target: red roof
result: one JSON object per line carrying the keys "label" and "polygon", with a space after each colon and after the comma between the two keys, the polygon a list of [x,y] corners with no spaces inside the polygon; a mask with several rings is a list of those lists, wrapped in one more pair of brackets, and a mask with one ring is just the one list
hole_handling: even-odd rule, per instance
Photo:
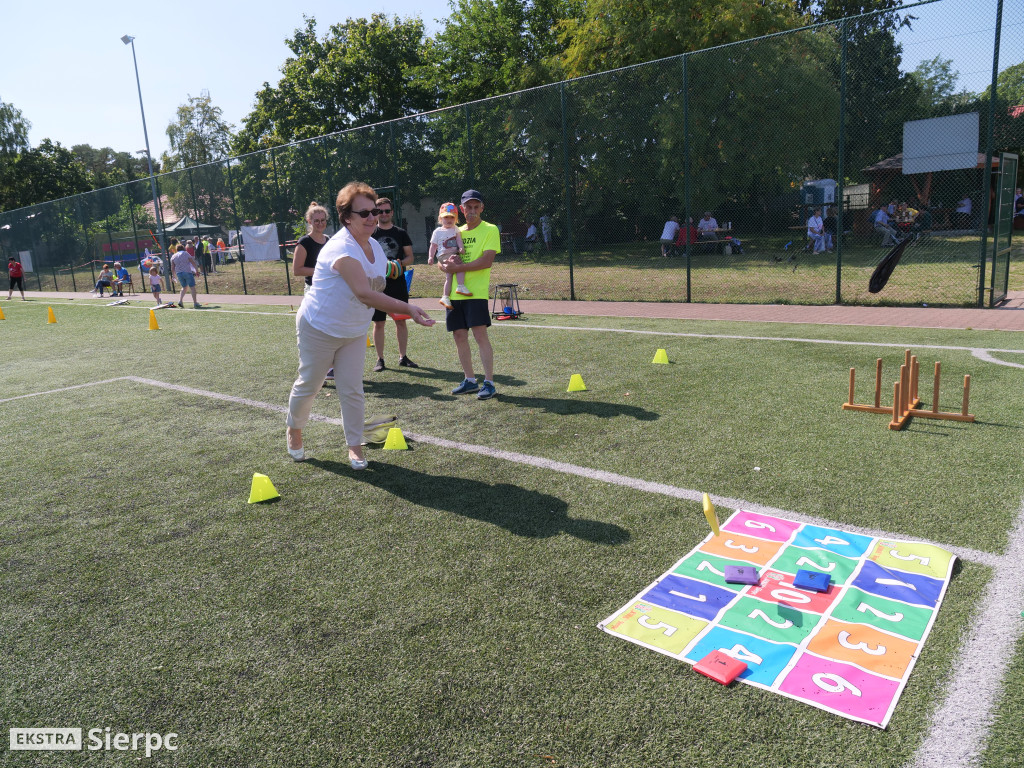
{"label": "red roof", "polygon": [[1016,106],[1008,107],[1008,112],[1009,116],[1016,118],[1024,116],[1024,105],[1020,105]]}
{"label": "red roof", "polygon": [[[160,196],[159,200],[163,215],[163,221],[166,223],[172,223],[177,221],[182,218],[172,207],[169,202],[167,194]],[[154,212],[154,205],[151,199],[148,203],[143,204],[144,209],[155,219],[159,218]]]}

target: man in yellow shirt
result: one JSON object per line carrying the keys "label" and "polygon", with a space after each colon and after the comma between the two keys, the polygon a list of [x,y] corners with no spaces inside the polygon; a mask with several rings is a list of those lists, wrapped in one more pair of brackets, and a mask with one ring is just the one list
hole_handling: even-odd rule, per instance
{"label": "man in yellow shirt", "polygon": [[[463,193],[461,209],[467,223],[460,228],[465,249],[461,263],[438,263],[439,269],[447,274],[464,273],[465,285],[471,294],[467,296],[454,292],[456,281],[452,280],[453,290],[450,296],[453,308],[447,311],[446,326],[453,334],[460,363],[466,379],[453,390],[451,394],[467,394],[477,392],[477,400],[491,399],[495,394],[493,375],[493,352],[486,329],[492,324],[488,307],[490,269],[497,254],[501,251],[498,227],[481,219],[484,206],[481,194],[477,190],[471,189]],[[473,372],[472,352],[468,341],[471,330],[476,341],[484,371],[484,382],[479,386]]]}

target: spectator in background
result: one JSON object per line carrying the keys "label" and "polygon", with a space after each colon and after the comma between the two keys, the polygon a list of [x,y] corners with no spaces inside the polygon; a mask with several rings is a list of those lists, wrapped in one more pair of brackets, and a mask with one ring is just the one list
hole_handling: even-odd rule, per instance
{"label": "spectator in background", "polygon": [[218,236],[217,244],[218,258],[218,262],[225,258],[226,247],[227,247],[222,237]]}
{"label": "spectator in background", "polygon": [[203,239],[197,235],[194,245],[194,257],[201,270],[203,275],[208,274],[209,268],[208,255],[204,247]]}
{"label": "spectator in background", "polygon": [[929,206],[926,202],[915,218],[911,228],[911,232],[925,233],[930,232],[933,227],[933,217]]}
{"label": "spectator in background", "polygon": [[826,208],[826,214],[823,222],[825,245],[825,249],[830,252],[834,250],[838,241],[837,223],[836,208],[831,206]]}
{"label": "spectator in background", "polygon": [[806,224],[807,230],[807,237],[813,242],[813,253],[820,253],[825,250],[824,233],[824,224],[821,215],[821,209],[814,209]]}
{"label": "spectator in background", "polygon": [[162,302],[160,293],[161,289],[161,278],[159,270],[157,266],[151,266],[149,269],[148,278],[151,292],[154,298],[156,305],[159,307]]}
{"label": "spectator in background", "polygon": [[886,204],[880,204],[873,218],[873,227],[876,232],[880,232],[883,236],[881,245],[885,247],[893,245],[898,234],[890,225]]}
{"label": "spectator in background", "polygon": [[958,203],[954,213],[955,225],[957,229],[970,229],[972,221],[972,202],[969,195],[965,195]]}
{"label": "spectator in background", "polygon": [[525,249],[528,253],[533,251],[538,241],[538,234],[536,224],[531,221],[527,230],[525,238]]}
{"label": "spectator in background", "polygon": [[185,249],[188,254],[195,260],[196,251],[194,242],[191,238],[186,241]]}
{"label": "spectator in background", "polygon": [[[466,252],[461,262],[457,263],[449,259],[438,264],[439,269],[446,274],[466,273],[465,283],[472,296],[451,295],[453,309],[446,311],[446,327],[453,335],[459,361],[465,376],[463,382],[451,391],[453,395],[477,393],[477,400],[488,400],[496,394],[493,376],[493,349],[486,331],[492,322],[487,303],[489,292],[490,269],[497,254],[501,252],[500,235],[497,227],[483,220],[484,203],[480,192],[471,189],[464,192],[461,199],[461,209],[467,223],[460,228]],[[474,375],[472,354],[469,339],[470,332],[476,341],[484,373],[484,383],[479,385]]]}
{"label": "spectator in background", "polygon": [[292,271],[293,275],[305,279],[305,293],[312,284],[312,278],[320,251],[329,239],[325,232],[328,220],[328,210],[316,201],[312,201],[309,205],[305,214],[305,220],[307,224],[307,233],[298,242],[293,254]]}
{"label": "spectator in background", "polygon": [[114,262],[114,275],[115,281],[112,295],[116,296],[123,297],[123,285],[131,283],[131,276],[127,269],[123,267],[120,262]]}
{"label": "spectator in background", "polygon": [[[400,262],[402,266],[397,277],[387,279],[383,291],[385,295],[404,303],[409,301],[409,287],[404,272],[412,266],[414,260],[412,242],[406,230],[393,224],[394,206],[390,198],[380,197],[374,203],[380,212],[372,238],[377,241],[383,250],[387,259]],[[383,310],[375,309],[372,316],[373,328],[373,342],[378,358],[373,370],[378,373],[386,369],[384,359],[385,337],[385,327],[388,313]],[[408,328],[406,322],[409,317],[406,313],[394,313],[390,315],[396,326],[397,345],[400,354],[398,365],[402,367],[415,368],[420,367],[407,357]]]}
{"label": "spectator in background", "polygon": [[540,216],[539,221],[541,225],[541,229],[546,250],[550,251],[552,246],[552,226],[550,217],[545,214]]}
{"label": "spectator in background", "polygon": [[24,272],[21,263],[11,256],[8,263],[9,281],[9,291],[8,300],[11,300],[14,288],[18,287],[20,293],[23,300],[26,300],[24,293]]}
{"label": "spectator in background", "polygon": [[183,301],[186,290],[190,290],[193,301],[194,308],[198,309],[203,306],[197,302],[195,275],[199,270],[199,266],[196,262],[194,256],[187,251],[185,247],[178,245],[178,250],[171,258],[171,270],[176,275],[181,288],[180,294],[177,303],[178,307],[183,307]]}
{"label": "spectator in background", "polygon": [[104,264],[100,273],[96,284],[92,292],[94,293],[98,292],[100,298],[102,298],[104,289],[112,286],[113,276],[110,270],[110,265]]}
{"label": "spectator in background", "polygon": [[698,236],[700,240],[714,241],[718,240],[717,230],[719,224],[710,211],[706,211],[701,219],[697,224]]}
{"label": "spectator in background", "polygon": [[677,250],[684,250],[687,244],[694,245],[698,239],[698,231],[691,218],[687,219],[686,227],[680,227],[674,245]]}
{"label": "spectator in background", "polygon": [[673,214],[666,222],[661,233],[661,253],[663,257],[669,257],[680,229],[679,218]]}
{"label": "spectator in background", "polygon": [[207,255],[207,258],[212,272],[216,274],[218,272],[217,268],[218,258],[217,260],[216,248],[209,235],[204,236],[204,251]]}

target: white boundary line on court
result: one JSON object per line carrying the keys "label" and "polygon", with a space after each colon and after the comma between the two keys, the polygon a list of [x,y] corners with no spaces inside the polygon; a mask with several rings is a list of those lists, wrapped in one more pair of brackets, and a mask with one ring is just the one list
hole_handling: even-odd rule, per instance
{"label": "white boundary line on court", "polygon": [[[1007,551],[1002,555],[938,543],[964,560],[989,566],[999,573],[990,580],[982,597],[975,622],[965,631],[942,702],[933,713],[928,731],[911,764],[915,768],[941,768],[976,765],[986,744],[986,737],[995,716],[994,708],[1003,689],[1005,675],[1024,627],[1020,617],[1024,604],[1024,570],[1018,567],[1024,557],[1024,510],[1022,506],[1011,532]],[[702,497],[700,492],[529,455],[409,432],[408,437],[417,442],[503,460],[680,499],[696,501]],[[288,412],[286,406],[135,376],[125,376],[41,392],[0,399],[0,404],[122,381],[127,381],[190,395],[215,399],[281,414]],[[832,521],[731,498],[711,496],[717,505],[792,518],[806,523],[834,526]],[[874,537],[900,539],[888,532],[843,525],[851,531]],[[341,419],[313,414],[313,421],[342,425]]]}
{"label": "white boundary line on court", "polygon": [[1024,350],[906,343],[874,342],[793,337],[768,337],[741,335],[654,331],[644,330],[613,328],[568,326],[553,326],[529,324],[510,325],[506,323],[505,328],[523,328],[556,330],[605,332],[706,339],[719,339],[761,341],[773,341],[833,345],[881,347],[904,349],[908,348],[953,351],[966,351],[982,361],[1010,367],[1024,368],[1024,363],[1007,362],[991,357],[991,353],[1024,354]]}
{"label": "white boundary line on court", "polygon": [[[903,349],[912,348],[945,351],[966,351],[980,361],[1002,366],[1024,369],[1024,363],[1009,362],[993,357],[993,353],[1017,354],[1024,355],[1024,349],[1006,349],[962,346],[840,340],[793,337],[772,337],[724,334],[658,331],[604,327],[545,325],[519,323],[498,326],[504,328],[527,328],[532,329],[601,332],[688,338],[757,341],[771,341],[833,345],[880,347]],[[268,312],[256,310],[233,310],[203,307],[202,312],[294,317],[295,311]],[[69,306],[80,306],[104,308],[110,305],[66,302],[57,302]],[[127,309],[154,309],[152,307],[127,305]],[[652,320],[667,320],[664,318],[648,318]],[[741,322],[737,321],[720,321],[725,322]]]}

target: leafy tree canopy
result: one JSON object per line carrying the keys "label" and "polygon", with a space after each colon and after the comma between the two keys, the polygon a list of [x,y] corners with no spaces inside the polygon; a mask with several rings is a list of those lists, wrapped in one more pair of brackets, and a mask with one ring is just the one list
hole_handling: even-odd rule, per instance
{"label": "leafy tree canopy", "polygon": [[1024,105],[1024,62],[1006,68],[1000,72],[997,78],[997,95],[1012,105]]}
{"label": "leafy tree canopy", "polygon": [[30,124],[23,116],[20,110],[10,104],[4,102],[0,98],[0,156],[9,156],[28,149],[28,132]]}
{"label": "leafy tree canopy", "polygon": [[933,59],[923,61],[910,73],[910,77],[914,80],[921,91],[922,97],[921,103],[923,108],[935,108],[949,102],[956,95],[956,83],[959,77],[959,73],[952,69],[952,60],[944,58],[940,55],[936,55]]}
{"label": "leafy tree canopy", "polygon": [[0,209],[8,210],[36,204],[89,191],[93,188],[90,172],[72,151],[49,139],[44,139],[38,147],[24,151],[11,161],[0,164]]}
{"label": "leafy tree canopy", "polygon": [[565,21],[583,19],[584,5],[583,0],[452,0],[449,24],[429,42],[429,71],[424,77],[434,86],[439,106],[449,106],[548,83],[561,78],[559,58],[562,48],[557,27]]}
{"label": "leafy tree canopy", "polygon": [[188,102],[178,107],[176,120],[168,125],[166,131],[170,144],[170,151],[163,154],[162,161],[166,169],[172,170],[205,164],[228,157],[233,133],[233,126],[224,120],[222,110],[213,104],[208,92],[203,91],[199,97],[189,96]]}
{"label": "leafy tree canopy", "polygon": [[[148,164],[144,156],[135,156],[130,153],[116,151],[109,147],[95,148],[88,144],[73,145],[71,150],[89,171],[93,180],[93,186],[97,189],[135,180],[149,178]],[[154,163],[154,173],[159,173],[159,163]]]}
{"label": "leafy tree canopy", "polygon": [[558,25],[565,50],[556,59],[568,77],[577,77],[801,26],[807,20],[794,10],[793,3],[782,0],[678,0],[672,3],[661,0],[592,0],[586,3],[584,17],[561,20]]}
{"label": "leafy tree canopy", "polygon": [[305,27],[296,30],[286,42],[293,55],[281,66],[282,78],[274,87],[267,82],[257,94],[255,108],[245,119],[234,149],[240,153],[400,117],[436,106],[420,70],[425,63],[423,22],[418,18],[404,19],[375,14],[369,19],[349,19],[343,23],[332,25],[325,36],[318,38],[315,19],[305,17]]}

